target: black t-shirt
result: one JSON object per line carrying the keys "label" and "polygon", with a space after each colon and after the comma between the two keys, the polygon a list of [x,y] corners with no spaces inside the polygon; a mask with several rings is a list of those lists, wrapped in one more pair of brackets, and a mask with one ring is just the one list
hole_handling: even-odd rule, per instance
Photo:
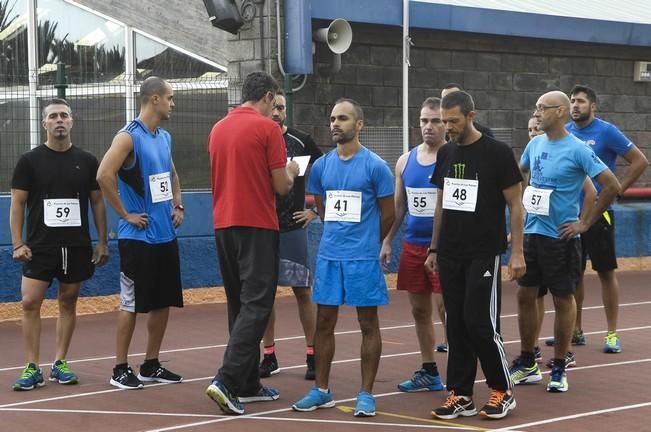
{"label": "black t-shirt", "polygon": [[[98,162],[95,156],[74,146],[63,152],[54,151],[45,145],[40,146],[24,154],[19,158],[13,174],[11,188],[28,191],[26,224],[27,228],[27,243],[30,248],[47,247],[65,247],[86,246],[90,244],[88,213],[90,192],[99,188],[96,178]],[[81,226],[75,227],[49,227],[44,224],[44,199],[78,198],[80,206]]]}
{"label": "black t-shirt", "polygon": [[471,145],[461,146],[448,141],[437,153],[437,163],[431,181],[443,194],[444,178],[478,180],[477,201],[475,211],[471,212],[443,209],[441,224],[437,247],[439,254],[456,258],[478,258],[492,256],[503,253],[506,249],[505,200],[503,194],[503,190],[521,181],[522,177],[512,149],[506,144],[484,135]]}
{"label": "black t-shirt", "polygon": [[[279,221],[280,232],[286,232],[301,228],[303,226],[296,223],[293,218],[293,212],[304,210],[305,204],[305,180],[306,176],[295,177],[293,188],[285,196],[276,195],[276,208]],[[323,154],[310,135],[296,129],[288,127],[283,136],[285,141],[288,157],[305,156],[310,156],[310,165]]]}

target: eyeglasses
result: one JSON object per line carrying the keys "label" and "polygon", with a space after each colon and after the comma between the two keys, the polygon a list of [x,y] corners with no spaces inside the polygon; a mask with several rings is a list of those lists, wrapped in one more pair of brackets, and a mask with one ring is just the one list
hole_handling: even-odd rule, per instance
{"label": "eyeglasses", "polygon": [[538,104],[540,105],[536,105],[534,109],[534,113],[539,112],[543,113],[548,109],[554,108],[558,108],[562,106],[563,105],[546,105]]}

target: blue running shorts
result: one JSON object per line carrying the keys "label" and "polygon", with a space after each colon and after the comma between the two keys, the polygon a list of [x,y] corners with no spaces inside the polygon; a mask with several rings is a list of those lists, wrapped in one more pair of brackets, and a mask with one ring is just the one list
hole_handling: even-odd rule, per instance
{"label": "blue running shorts", "polygon": [[351,306],[379,306],[388,304],[388,293],[384,275],[379,260],[362,260],[342,261],[317,258],[315,270],[315,277],[312,297],[315,304],[338,306],[343,304]]}

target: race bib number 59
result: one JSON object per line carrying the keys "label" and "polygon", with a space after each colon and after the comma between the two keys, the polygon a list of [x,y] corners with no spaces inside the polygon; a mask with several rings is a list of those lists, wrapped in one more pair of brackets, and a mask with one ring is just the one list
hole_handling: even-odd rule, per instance
{"label": "race bib number 59", "polygon": [[361,218],[362,193],[358,191],[332,190],[326,191],[325,214],[324,221],[350,222],[359,223]]}
{"label": "race bib number 59", "polygon": [[443,200],[442,204],[444,209],[469,212],[474,212],[476,207],[478,188],[478,180],[459,179],[449,178],[444,178]]}
{"label": "race bib number 59", "polygon": [[80,204],[78,199],[74,198],[69,199],[44,199],[44,222],[47,227],[77,227],[81,226]]}

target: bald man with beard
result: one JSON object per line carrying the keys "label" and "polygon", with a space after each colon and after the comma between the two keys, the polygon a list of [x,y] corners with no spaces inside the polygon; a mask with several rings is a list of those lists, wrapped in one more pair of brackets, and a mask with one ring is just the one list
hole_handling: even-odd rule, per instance
{"label": "bald man with beard", "polygon": [[[536,299],[541,286],[545,287],[552,293],[555,310],[554,336],[555,340],[553,365],[547,392],[566,392],[569,387],[565,370],[565,354],[570,348],[570,342],[576,316],[576,305],[574,296],[581,272],[581,249],[579,236],[595,223],[621,190],[616,177],[586,144],[568,132],[565,126],[570,116],[570,102],[567,96],[558,90],[543,94],[538,100],[534,112],[539,129],[546,134],[534,137],[526,147],[520,161],[521,170],[529,176],[529,183],[523,195],[523,204],[527,213],[524,231],[524,253],[527,273],[518,280],[519,286],[518,300],[521,343],[521,358],[511,369],[511,379],[516,384],[540,381],[542,377],[534,358],[534,349],[536,334]],[[602,189],[595,204],[590,210],[580,215],[580,194],[587,175],[601,185]]]}

